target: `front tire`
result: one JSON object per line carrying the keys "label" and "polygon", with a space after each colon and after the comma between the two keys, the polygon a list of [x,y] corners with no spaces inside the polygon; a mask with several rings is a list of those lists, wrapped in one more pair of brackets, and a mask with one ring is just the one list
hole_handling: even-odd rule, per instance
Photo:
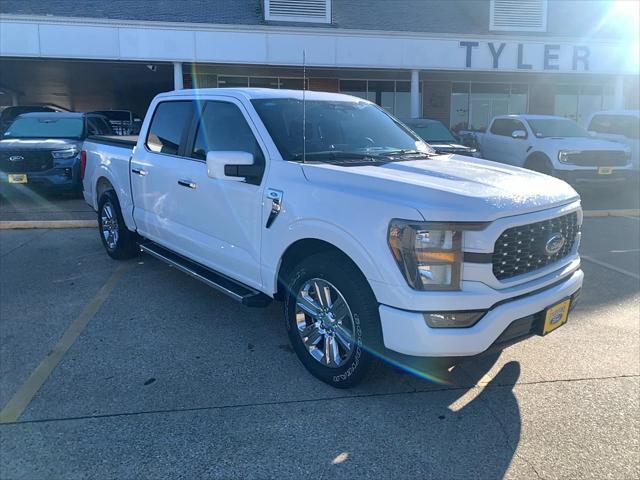
{"label": "front tire", "polygon": [[364,348],[375,344],[382,337],[377,302],[368,283],[356,266],[342,256],[334,253],[320,253],[305,259],[295,267],[284,281],[285,291],[284,314],[290,342],[299,359],[308,371],[317,378],[337,388],[347,388],[360,383],[377,360]]}
{"label": "front tire", "polygon": [[114,190],[108,190],[101,195],[98,205],[98,223],[101,240],[108,254],[113,258],[119,260],[129,259],[137,255],[139,250],[136,239],[136,234],[128,229],[123,219],[118,199]]}

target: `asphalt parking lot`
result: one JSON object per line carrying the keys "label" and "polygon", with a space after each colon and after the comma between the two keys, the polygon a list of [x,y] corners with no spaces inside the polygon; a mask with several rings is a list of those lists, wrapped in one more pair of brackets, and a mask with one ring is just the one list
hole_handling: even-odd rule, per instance
{"label": "asphalt parking lot", "polygon": [[465,478],[594,478],[631,479],[640,478],[640,219],[632,217],[585,218],[582,248],[586,277],[581,302],[565,326],[545,338],[537,337],[507,349],[503,354],[455,367],[446,384],[435,384],[383,364],[366,383],[347,391],[334,390],[308,375],[289,347],[277,302],[266,309],[248,309],[146,255],[126,263],[112,261],[104,252],[95,229],[31,230],[0,230],[0,441],[0,475],[1,479],[94,478]]}

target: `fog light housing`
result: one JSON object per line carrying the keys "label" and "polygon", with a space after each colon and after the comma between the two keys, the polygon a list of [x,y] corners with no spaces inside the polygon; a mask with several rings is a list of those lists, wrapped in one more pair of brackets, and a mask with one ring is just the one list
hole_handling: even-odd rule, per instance
{"label": "fog light housing", "polygon": [[466,328],[474,325],[484,316],[485,312],[483,309],[479,311],[442,312],[425,312],[423,315],[428,326],[432,328]]}

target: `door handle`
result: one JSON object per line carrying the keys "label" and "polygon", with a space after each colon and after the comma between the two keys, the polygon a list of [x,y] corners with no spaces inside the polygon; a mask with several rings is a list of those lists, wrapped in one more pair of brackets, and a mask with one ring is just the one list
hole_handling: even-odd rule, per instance
{"label": "door handle", "polygon": [[196,189],[197,188],[197,184],[189,180],[185,180],[181,179],[182,180],[178,180],[178,184],[184,187],[192,189]]}
{"label": "door handle", "polygon": [[142,169],[131,168],[131,172],[141,176],[145,176],[149,173],[146,170]]}

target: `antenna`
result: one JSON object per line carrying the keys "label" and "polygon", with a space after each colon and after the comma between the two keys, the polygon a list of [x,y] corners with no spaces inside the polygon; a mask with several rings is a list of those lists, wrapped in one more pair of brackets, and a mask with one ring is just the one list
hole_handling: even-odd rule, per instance
{"label": "antenna", "polygon": [[302,99],[303,117],[302,121],[303,125],[302,133],[303,137],[303,142],[302,149],[303,147],[302,164],[306,163],[306,52],[303,48],[303,90]]}

